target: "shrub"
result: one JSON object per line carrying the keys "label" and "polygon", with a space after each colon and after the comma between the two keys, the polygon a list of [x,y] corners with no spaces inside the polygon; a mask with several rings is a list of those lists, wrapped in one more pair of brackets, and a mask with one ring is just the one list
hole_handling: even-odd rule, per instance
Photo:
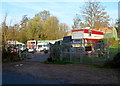
{"label": "shrub", "polygon": [[48,59],[48,61],[59,61],[60,59],[60,44],[61,43],[57,42],[53,45],[51,43],[50,48],[51,46],[50,51],[50,55]]}
{"label": "shrub", "polygon": [[2,54],[2,61],[5,62],[13,62],[21,60],[20,59],[18,53],[14,52],[12,53],[7,51],[3,51]]}
{"label": "shrub", "polygon": [[120,53],[117,53],[112,60],[108,60],[105,64],[104,66],[106,66],[114,68],[120,68]]}

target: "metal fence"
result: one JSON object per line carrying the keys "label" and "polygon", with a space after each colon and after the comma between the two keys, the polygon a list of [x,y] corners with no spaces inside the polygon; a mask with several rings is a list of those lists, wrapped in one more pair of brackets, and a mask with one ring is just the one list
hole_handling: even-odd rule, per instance
{"label": "metal fence", "polygon": [[95,43],[94,42],[88,43],[72,43],[74,42],[66,43],[61,43],[60,46],[60,60],[67,62],[80,63],[97,63],[106,61],[109,57],[110,59],[110,53],[109,48],[110,44],[109,46],[109,41],[101,42],[103,41]]}

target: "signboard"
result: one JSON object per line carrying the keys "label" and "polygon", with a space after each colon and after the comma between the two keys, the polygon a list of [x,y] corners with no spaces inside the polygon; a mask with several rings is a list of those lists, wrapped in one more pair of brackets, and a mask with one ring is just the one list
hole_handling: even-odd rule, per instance
{"label": "signboard", "polygon": [[82,31],[74,31],[76,32],[72,32],[72,39],[79,39],[83,38],[84,34],[84,32]]}

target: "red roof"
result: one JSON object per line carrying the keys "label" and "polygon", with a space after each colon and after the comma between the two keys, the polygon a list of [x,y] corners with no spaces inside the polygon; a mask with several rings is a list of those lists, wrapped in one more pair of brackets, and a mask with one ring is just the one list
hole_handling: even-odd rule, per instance
{"label": "red roof", "polygon": [[76,30],[72,30],[72,32],[80,31],[84,31],[84,33],[89,33],[90,30],[92,34],[104,35],[103,34],[103,32],[99,31],[92,30],[86,29],[80,29]]}

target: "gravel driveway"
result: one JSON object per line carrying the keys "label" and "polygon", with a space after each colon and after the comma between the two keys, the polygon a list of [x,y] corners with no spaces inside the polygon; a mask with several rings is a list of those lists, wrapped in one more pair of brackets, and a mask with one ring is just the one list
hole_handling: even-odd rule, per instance
{"label": "gravel driveway", "polygon": [[34,84],[65,84],[63,83],[57,82],[49,80],[39,78],[35,78],[30,76],[17,74],[12,72],[7,72],[3,71],[2,76],[3,77],[2,80],[2,85],[4,86],[4,84],[29,84],[27,85]]}
{"label": "gravel driveway", "polygon": [[44,52],[35,52],[37,53],[32,54],[34,53],[28,53],[28,57],[26,58],[29,58],[24,60],[26,61],[37,61],[42,62],[46,61],[49,55],[50,54],[44,54]]}
{"label": "gravel driveway", "polygon": [[[44,64],[40,62],[36,61],[21,61],[23,62],[7,63],[3,63],[3,70],[8,71],[15,72],[19,74],[26,75],[28,75],[38,78],[46,79],[56,81],[62,82],[70,84],[118,84],[118,83],[120,84],[119,80],[120,78],[120,72],[116,71],[112,69],[95,68],[92,67],[88,65],[82,64],[68,64],[64,65],[48,64]],[[18,66],[18,64],[23,64],[20,66]]]}

